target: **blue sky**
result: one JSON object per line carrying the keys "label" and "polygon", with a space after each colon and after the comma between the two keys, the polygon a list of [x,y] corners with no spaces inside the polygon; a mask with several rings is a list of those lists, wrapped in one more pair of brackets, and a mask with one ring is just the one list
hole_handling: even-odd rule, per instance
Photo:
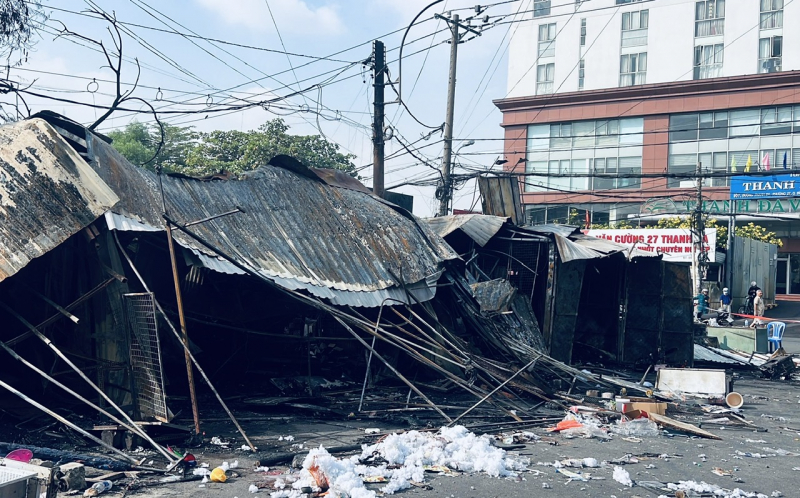
{"label": "blue sky", "polygon": [[[168,122],[195,126],[199,130],[250,130],[281,113],[296,134],[323,134],[354,155],[357,166],[372,163],[370,132],[372,101],[370,73],[359,63],[370,56],[372,39],[380,38],[387,46],[391,78],[398,78],[397,57],[402,31],[410,21],[431,0],[268,0],[153,0],[42,0],[50,16],[40,40],[21,67],[11,69],[12,78],[33,86],[31,91],[80,102],[107,105],[113,100],[113,73],[105,66],[105,58],[77,37],[55,36],[62,27],[112,46],[106,22],[86,15],[91,3],[116,16],[128,32],[123,34],[123,54],[129,59],[122,67],[122,81],[128,84],[136,79],[135,57],[142,65],[139,87],[133,93],[161,110],[192,109],[193,115],[161,115]],[[499,24],[460,46],[454,132],[456,139],[477,139],[476,143],[462,149],[458,161],[466,167],[487,167],[500,155],[501,143],[495,139],[501,138],[500,114],[490,101],[506,96],[506,42],[518,24]],[[410,30],[402,68],[404,100],[416,117],[425,124],[437,126],[444,121],[449,57],[449,34],[443,21],[427,20]],[[422,134],[429,132],[395,104],[386,107],[387,122],[408,142],[416,142],[431,166],[441,166],[441,134],[421,141]],[[407,154],[387,161],[386,186],[437,175],[432,169]],[[31,97],[26,99],[33,112],[47,108],[88,124],[104,112],[81,105]],[[437,209],[432,187],[403,186],[398,191],[415,196],[415,215],[429,216]],[[292,97],[278,105],[256,106],[244,110],[216,112],[222,106],[264,100],[310,87],[332,77],[335,82]],[[264,49],[283,50],[279,33],[287,52],[322,57],[340,52],[327,61],[211,42],[153,30],[146,27],[186,33]],[[428,10],[420,19],[429,19],[433,13],[455,9],[463,18],[474,14],[475,0],[448,0]],[[100,126],[100,132],[123,126],[135,118],[146,123],[153,119],[148,115],[119,111]],[[455,208],[469,208],[477,199],[472,181],[457,190]],[[493,6],[481,15],[508,16],[528,1]],[[404,151],[394,139],[386,147],[387,155]],[[371,185],[371,167],[363,170],[364,184]],[[125,104],[130,109],[146,109],[139,101]],[[394,100],[394,93],[387,87],[386,100]],[[1,101],[12,102],[15,97],[6,95]]]}

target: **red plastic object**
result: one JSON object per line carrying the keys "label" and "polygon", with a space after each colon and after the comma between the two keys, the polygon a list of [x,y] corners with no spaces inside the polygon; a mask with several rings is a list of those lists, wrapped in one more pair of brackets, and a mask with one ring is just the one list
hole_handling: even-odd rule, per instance
{"label": "red plastic object", "polygon": [[24,463],[29,463],[33,456],[33,451],[26,449],[16,449],[7,454],[5,458],[11,460],[18,461]]}
{"label": "red plastic object", "polygon": [[575,420],[564,420],[560,422],[554,427],[549,430],[553,431],[561,431],[567,429],[582,427],[581,423]]}

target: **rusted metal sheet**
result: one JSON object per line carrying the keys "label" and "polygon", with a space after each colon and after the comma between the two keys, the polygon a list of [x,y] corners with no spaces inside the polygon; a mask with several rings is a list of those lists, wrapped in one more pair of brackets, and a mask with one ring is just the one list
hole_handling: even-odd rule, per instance
{"label": "rusted metal sheet", "polygon": [[483,214],[504,217],[509,217],[514,224],[520,225],[524,224],[524,212],[522,208],[520,194],[519,181],[518,177],[512,176],[486,177],[478,177],[479,187],[482,199]]}
{"label": "rusted metal sheet", "polygon": [[516,288],[506,279],[496,279],[483,282],[477,282],[470,285],[474,296],[478,302],[482,312],[503,312],[508,311],[511,302],[514,298],[516,293]]}
{"label": "rusted metal sheet", "polygon": [[[304,289],[335,304],[348,304],[356,306],[379,306],[386,297],[408,300],[402,284],[408,285],[423,301],[432,298],[436,290],[430,280],[438,275],[440,262],[459,257],[441,238],[411,215],[350,186],[342,187],[341,179],[328,184],[311,171],[292,163],[288,167],[266,166],[235,179],[202,181],[190,178],[161,175],[167,211],[172,219],[185,223],[213,216],[240,207],[243,211],[192,226],[192,230],[211,244],[232,255],[282,286],[293,289]],[[98,174],[122,199],[113,211],[132,221],[112,217],[109,225],[118,228],[141,229],[135,222],[163,230],[162,203],[158,178],[154,173],[132,165],[102,140],[92,137],[91,144],[94,156],[92,164]],[[208,250],[180,232],[175,232],[175,239],[184,247],[208,256]],[[223,264],[215,260],[213,267]]]}
{"label": "rusted metal sheet", "polygon": [[504,217],[474,214],[469,215],[446,216],[424,219],[428,226],[441,237],[445,237],[457,230],[461,230],[481,247],[485,246],[503,227],[509,218]]}
{"label": "rusted metal sheet", "polygon": [[39,119],[32,119],[0,127],[0,281],[13,275],[34,259],[48,252],[91,223],[119,200],[117,196],[48,123]]}

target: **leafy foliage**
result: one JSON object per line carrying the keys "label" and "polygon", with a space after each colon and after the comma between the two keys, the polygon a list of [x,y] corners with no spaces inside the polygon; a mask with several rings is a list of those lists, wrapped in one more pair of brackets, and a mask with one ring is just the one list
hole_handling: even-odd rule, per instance
{"label": "leafy foliage", "polygon": [[4,59],[8,59],[14,51],[20,50],[24,55],[34,44],[33,37],[46,17],[39,2],[35,0],[0,0],[0,55]]}
{"label": "leafy foliage", "polygon": [[[165,171],[182,173],[193,176],[203,176],[219,172],[223,170],[238,174],[267,164],[272,157],[281,154],[293,156],[310,167],[338,169],[356,177],[355,165],[352,161],[355,156],[339,152],[339,146],[318,135],[301,136],[289,134],[289,127],[280,117],[265,123],[256,130],[246,131],[215,131],[207,133],[196,132],[190,127],[165,126],[165,140],[162,148],[151,163],[147,164],[148,168],[162,167]],[[115,148],[132,163],[142,165],[156,153],[160,139],[159,127],[132,122],[125,129],[109,133]]]}

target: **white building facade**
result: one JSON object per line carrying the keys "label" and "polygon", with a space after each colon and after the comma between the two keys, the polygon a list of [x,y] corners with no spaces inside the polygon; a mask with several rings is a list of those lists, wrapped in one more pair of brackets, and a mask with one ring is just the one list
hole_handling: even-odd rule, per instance
{"label": "white building facade", "polygon": [[508,98],[611,88],[650,83],[662,83],[783,71],[800,70],[800,29],[796,29],[800,20],[800,2],[781,0],[529,0],[521,10],[527,18],[512,29],[509,51]]}

